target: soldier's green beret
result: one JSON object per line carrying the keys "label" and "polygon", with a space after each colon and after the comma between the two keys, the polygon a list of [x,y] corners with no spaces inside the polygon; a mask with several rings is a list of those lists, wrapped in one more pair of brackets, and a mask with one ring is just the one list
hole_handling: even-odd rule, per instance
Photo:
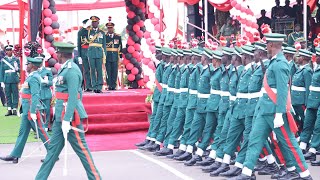
{"label": "soldier's green beret", "polygon": [[234,49],[232,48],[227,47],[223,47],[222,50],[223,55],[232,55],[234,53]]}
{"label": "soldier's green beret", "polygon": [[203,49],[202,54],[206,56],[210,59],[212,58],[212,54],[211,50],[210,50],[206,48],[204,48],[204,51]]}
{"label": "soldier's green beret", "polygon": [[6,45],[4,48],[6,51],[9,50],[13,50],[13,45]]}
{"label": "soldier's green beret", "polygon": [[286,36],[285,34],[273,33],[267,33],[269,34],[264,34],[265,38],[266,36],[266,41],[275,42],[283,42],[285,40]]}
{"label": "soldier's green beret", "polygon": [[31,63],[37,66],[38,66],[42,65],[42,61],[43,63],[42,59],[38,58],[35,58],[27,57],[27,64],[30,64]]}
{"label": "soldier's green beret", "polygon": [[295,48],[291,47],[285,47],[283,51],[283,53],[288,54],[296,54],[297,50]]}
{"label": "soldier's green beret", "polygon": [[170,49],[166,47],[162,47],[161,51],[162,49],[162,54],[165,55],[170,56],[171,54],[171,50]]}
{"label": "soldier's green beret", "polygon": [[238,47],[235,47],[234,50],[234,54],[235,54],[240,57],[241,57],[241,56],[243,52],[242,48]]}
{"label": "soldier's green beret", "polygon": [[254,45],[255,48],[258,49],[265,51],[266,51],[266,44],[261,42],[256,42]]}
{"label": "soldier's green beret", "polygon": [[73,53],[73,51],[75,47],[73,44],[61,42],[54,42],[53,44],[56,48],[57,52],[68,53]]}
{"label": "soldier's green beret", "polygon": [[193,55],[200,57],[202,56],[202,51],[201,50],[197,48],[193,48],[192,50],[191,48],[192,54]]}
{"label": "soldier's green beret", "polygon": [[312,52],[309,51],[304,49],[300,49],[299,51],[299,55],[301,56],[310,57],[311,59],[312,55]]}
{"label": "soldier's green beret", "polygon": [[316,55],[320,55],[320,48],[315,48],[316,54]]}
{"label": "soldier's green beret", "polygon": [[217,50],[216,50],[212,52],[212,58],[214,59],[221,60],[223,55],[221,51]]}
{"label": "soldier's green beret", "polygon": [[246,46],[248,45],[242,47],[242,51],[245,55],[246,54],[253,56],[254,55],[254,51],[255,49],[250,46]]}

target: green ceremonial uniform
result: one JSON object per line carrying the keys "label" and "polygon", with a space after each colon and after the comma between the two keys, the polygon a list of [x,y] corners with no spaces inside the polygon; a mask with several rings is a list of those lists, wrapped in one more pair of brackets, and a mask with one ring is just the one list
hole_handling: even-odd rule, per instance
{"label": "green ceremonial uniform", "polygon": [[6,56],[1,60],[0,69],[0,82],[3,82],[5,85],[5,93],[7,101],[7,104],[8,110],[16,109],[18,106],[18,101],[19,95],[18,88],[18,84],[20,81],[19,77],[20,65],[20,60],[14,56],[10,57]]}
{"label": "green ceremonial uniform", "polygon": [[121,37],[120,35],[115,33],[111,34],[106,33],[106,45],[107,57],[105,67],[106,65],[107,77],[107,83],[110,89],[115,89],[117,85],[118,69],[118,64],[119,58],[122,58],[122,42]]}
{"label": "green ceremonial uniform", "polygon": [[46,79],[49,81],[42,82],[41,85],[40,98],[42,102],[45,106],[45,128],[48,128],[48,125],[50,121],[50,111],[52,94],[51,89],[53,82],[52,83],[53,77],[52,72],[50,68],[42,67],[39,69],[39,73],[42,79]]}
{"label": "green ceremonial uniform", "polygon": [[103,83],[102,66],[103,61],[106,57],[107,56],[106,51],[106,37],[104,32],[98,28],[96,29],[91,28],[88,30],[89,46],[87,54],[90,64],[91,78],[92,86],[94,90],[102,90]]}
{"label": "green ceremonial uniform", "polygon": [[87,89],[92,90],[93,86],[92,88],[90,69],[90,65],[88,57],[89,40],[88,33],[88,29],[86,28],[81,28],[78,32],[78,38],[77,42],[78,52],[78,57],[81,57],[82,61],[83,62],[78,64],[80,65],[81,64],[83,68],[82,69],[80,68],[83,72],[84,78],[84,88]]}
{"label": "green ceremonial uniform", "polygon": [[[10,155],[14,157],[20,158],[28,138],[31,128],[35,131],[35,125],[34,121],[30,117],[30,113],[35,114],[44,108],[43,107],[40,102],[40,92],[41,88],[40,81],[41,78],[38,72],[34,71],[35,72],[30,73],[22,86],[22,103],[23,113],[21,117],[21,121],[18,138],[17,139],[14,148]],[[44,144],[46,149],[48,149],[50,142],[46,142],[49,140],[49,136],[45,130],[44,125],[38,115],[37,123],[37,127],[40,139],[44,142],[48,143]]]}
{"label": "green ceremonial uniform", "polygon": [[161,93],[158,86],[161,86],[162,81],[162,77],[164,70],[165,63],[162,61],[161,60],[156,69],[155,78],[157,82],[158,85],[155,87],[152,99],[153,103],[152,114],[150,120],[150,124],[147,135],[147,137],[149,140],[152,133],[153,127],[155,123],[154,124],[156,114],[157,112],[159,102],[161,94]]}
{"label": "green ceremonial uniform", "polygon": [[288,35],[288,45],[290,46],[294,46],[294,44],[296,41],[296,39],[304,37],[304,35],[302,31],[298,32],[293,32]]}
{"label": "green ceremonial uniform", "polygon": [[297,66],[294,61],[295,60],[291,60],[292,61],[289,61],[290,75],[291,80],[292,79],[294,74],[295,74],[297,70]]}
{"label": "green ceremonial uniform", "polygon": [[[62,150],[64,146],[65,142],[62,131],[62,121],[70,121],[71,126],[75,127],[81,130],[83,130],[82,120],[88,117],[83,105],[81,101],[82,91],[81,85],[82,79],[82,75],[80,70],[76,64],[70,59],[63,64],[57,75],[57,81],[55,84],[55,94],[57,99],[55,106],[55,119],[52,130],[53,134],[51,138],[51,142],[49,150],[41,167],[35,179],[38,180],[43,180],[47,179]],[[67,135],[67,139],[76,153],[80,159],[86,171],[88,179],[102,179],[97,169],[94,164],[90,151],[88,148],[85,138],[85,134],[76,130],[71,129]],[[59,48],[58,51],[63,51],[70,48],[71,52],[68,51],[67,53],[71,53],[74,47],[70,44],[62,43],[56,43],[55,46]]]}
{"label": "green ceremonial uniform", "polygon": [[[284,157],[289,157],[295,160],[294,166],[297,168],[298,172],[302,172],[308,169],[302,153],[294,136],[289,127],[288,122],[286,115],[286,107],[288,91],[289,73],[289,66],[282,52],[281,52],[274,56],[271,60],[265,75],[268,84],[273,92],[276,92],[276,98],[277,96],[276,104],[273,103],[268,94],[264,93],[262,97],[260,98],[256,109],[258,113],[253,125],[252,130],[249,137],[248,149],[246,155],[244,166],[251,170],[253,170],[258,157],[264,145],[265,141],[269,135],[271,131],[274,131],[279,142],[283,148],[282,154],[289,153]],[[279,128],[274,128],[275,113],[282,113],[283,117],[284,125]],[[264,85],[265,89],[267,87]],[[272,36],[273,34],[269,35]]]}
{"label": "green ceremonial uniform", "polygon": [[190,132],[186,145],[188,145],[189,149],[187,149],[187,152],[191,153],[193,152],[193,148],[191,152],[190,151],[191,146],[194,146],[202,134],[206,122],[207,110],[206,112],[207,101],[210,96],[210,89],[211,89],[210,85],[211,71],[213,71],[213,69],[212,65],[206,65],[208,66],[204,66],[202,72],[201,72],[199,81],[197,89],[198,93],[198,97],[197,102],[196,109],[192,122]]}

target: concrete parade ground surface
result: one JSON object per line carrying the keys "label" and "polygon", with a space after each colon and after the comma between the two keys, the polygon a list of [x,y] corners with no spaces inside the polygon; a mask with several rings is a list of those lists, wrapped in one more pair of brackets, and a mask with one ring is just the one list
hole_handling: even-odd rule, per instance
{"label": "concrete parade ground surface", "polygon": [[[92,154],[96,165],[103,179],[112,180],[177,180],[181,179],[186,180],[201,180],[210,179],[221,180],[226,178],[218,177],[210,177],[209,174],[202,173],[201,168],[197,166],[190,167],[186,167],[183,162],[179,162],[162,157],[157,157],[148,152],[137,150],[125,150],[121,151],[109,151],[93,152]],[[41,165],[40,161],[46,153],[44,146],[41,151],[37,148],[39,144],[35,143],[28,143],[26,146],[22,157],[17,165],[8,162],[0,161],[0,168],[1,180],[30,180],[34,179]],[[80,161],[69,144],[68,151],[68,175],[63,177],[64,157],[64,149],[60,155],[60,159],[56,164],[49,178],[53,180],[85,180],[87,177]],[[0,144],[0,154],[1,156],[9,154],[13,148],[14,144]],[[314,180],[320,180],[319,167],[313,167],[309,164],[309,168]],[[270,179],[270,176],[257,176],[257,180],[265,180]],[[34,152],[30,157],[26,158],[29,155]]]}

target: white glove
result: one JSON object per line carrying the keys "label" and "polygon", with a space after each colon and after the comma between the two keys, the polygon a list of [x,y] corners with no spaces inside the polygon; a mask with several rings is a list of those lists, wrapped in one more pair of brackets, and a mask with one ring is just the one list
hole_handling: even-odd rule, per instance
{"label": "white glove", "polygon": [[278,128],[284,125],[283,117],[281,116],[284,114],[280,113],[276,113],[274,120],[274,128]]}
{"label": "white glove", "polygon": [[5,86],[4,82],[1,82],[1,87],[4,88],[5,88]]}
{"label": "white glove", "polygon": [[37,115],[32,113],[30,115],[32,120],[36,123],[37,117]]}
{"label": "white glove", "polygon": [[18,70],[18,66],[17,62],[14,62],[14,67],[17,72]]}
{"label": "white glove", "polygon": [[82,64],[83,62],[81,57],[78,57],[78,60],[79,64]]}
{"label": "white glove", "polygon": [[41,83],[46,84],[48,84],[49,83],[48,79],[42,79],[41,77]]}
{"label": "white glove", "polygon": [[70,131],[71,127],[70,122],[68,121],[63,120],[62,123],[62,128],[61,126],[63,134],[66,134]]}
{"label": "white glove", "polygon": [[304,112],[304,116],[306,116],[306,110],[308,109],[305,109]]}

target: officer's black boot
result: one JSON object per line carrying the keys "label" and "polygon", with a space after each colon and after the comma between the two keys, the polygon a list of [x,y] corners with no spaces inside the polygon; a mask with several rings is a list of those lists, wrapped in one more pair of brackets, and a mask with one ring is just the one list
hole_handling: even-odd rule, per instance
{"label": "officer's black boot", "polygon": [[259,171],[263,169],[268,165],[267,160],[263,161],[260,161],[258,160],[257,164],[254,169],[255,171]]}
{"label": "officer's black boot", "polygon": [[191,159],[184,163],[184,165],[188,166],[192,166],[196,164],[196,162],[201,162],[202,161],[202,157],[198,155],[194,155]]}
{"label": "officer's black boot", "polygon": [[258,173],[260,175],[272,175],[278,172],[279,170],[279,168],[275,162],[271,164],[268,164],[265,168],[261,169]]}
{"label": "officer's black boot", "polygon": [[314,166],[320,166],[320,161],[311,161],[311,165]]}
{"label": "officer's black boot", "polygon": [[144,146],[149,143],[149,140],[145,139],[147,140],[145,140],[142,142],[135,144],[135,146],[140,147]]}
{"label": "officer's black boot", "polygon": [[313,152],[309,152],[304,155],[305,160],[315,161],[316,159],[316,154],[312,153]]}
{"label": "officer's black boot", "polygon": [[214,171],[210,173],[210,176],[215,177],[220,175],[220,173],[223,173],[229,170],[230,170],[230,168],[229,164],[223,163],[222,163],[220,167]]}
{"label": "officer's black boot", "polygon": [[285,176],[287,172],[284,166],[280,166],[280,167],[279,171],[271,176],[271,179],[276,179],[281,178]]}
{"label": "officer's black boot", "polygon": [[203,168],[202,169],[203,172],[209,173],[214,171],[220,167],[222,163],[218,162],[215,162],[209,166],[207,166]]}
{"label": "officer's black boot", "polygon": [[300,177],[299,173],[296,171],[291,171],[287,172],[285,176],[278,178],[278,180],[288,180],[299,179]]}
{"label": "officer's black boot", "polygon": [[241,174],[242,170],[242,169],[238,167],[234,167],[229,170],[223,173],[220,173],[220,176],[229,177],[239,176]]}
{"label": "officer's black boot", "polygon": [[12,110],[12,115],[16,116],[17,115],[17,111],[16,110]]}
{"label": "officer's black boot", "polygon": [[11,116],[12,115],[12,111],[10,109],[9,111],[8,109],[7,114],[4,115],[6,116]]}
{"label": "officer's black boot", "polygon": [[20,158],[14,157],[9,155],[9,156],[4,157],[0,157],[0,160],[7,161],[12,161],[13,164],[17,164],[18,163],[18,159]]}
{"label": "officer's black boot", "polygon": [[178,157],[185,153],[185,151],[183,151],[179,149],[178,150],[176,153],[165,156],[170,159],[175,159],[173,158]]}
{"label": "officer's black boot", "polygon": [[166,156],[172,154],[173,154],[173,150],[166,147],[164,147],[158,151],[154,153],[154,155],[159,156]]}
{"label": "officer's black boot", "polygon": [[208,157],[204,160],[196,163],[196,165],[203,166],[209,166],[215,162],[215,160],[210,157]]}
{"label": "officer's black boot", "polygon": [[191,159],[192,157],[192,153],[186,152],[185,153],[178,157],[176,157],[173,159],[180,161],[187,161]]}

